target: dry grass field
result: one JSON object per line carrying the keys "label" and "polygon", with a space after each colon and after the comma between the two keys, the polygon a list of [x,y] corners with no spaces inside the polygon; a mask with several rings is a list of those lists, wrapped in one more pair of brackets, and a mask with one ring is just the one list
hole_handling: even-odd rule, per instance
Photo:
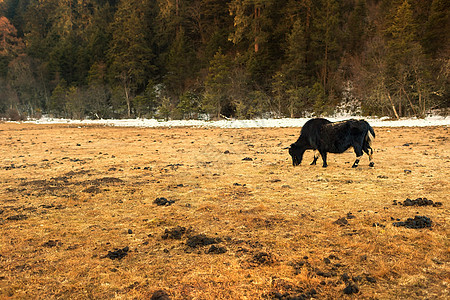
{"label": "dry grass field", "polygon": [[[359,168],[351,169],[355,156],[353,152],[328,155],[329,168],[309,165],[313,158],[313,152],[307,152],[302,165],[294,168],[285,147],[297,139],[300,128],[246,129],[177,128],[130,128],[0,123],[0,299],[113,299],[362,299],[449,299],[450,261],[449,224],[450,150],[449,127],[405,128],[375,128],[377,136],[374,145],[375,168],[369,168],[367,155],[362,158]],[[415,228],[393,225],[415,217],[431,227]],[[421,198],[432,200],[435,205],[412,206],[402,205],[407,198],[414,200]]]}

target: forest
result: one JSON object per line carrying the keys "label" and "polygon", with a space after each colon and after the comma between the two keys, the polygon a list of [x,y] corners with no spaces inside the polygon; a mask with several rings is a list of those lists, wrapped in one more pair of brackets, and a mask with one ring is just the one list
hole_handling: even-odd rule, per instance
{"label": "forest", "polygon": [[361,115],[400,117],[423,117],[431,111],[449,112],[450,100],[450,1],[444,0],[105,0],[0,0],[0,116],[5,119],[20,120],[46,115],[61,118],[157,118],[166,119],[219,118],[296,117],[308,115],[328,115],[343,107]]}

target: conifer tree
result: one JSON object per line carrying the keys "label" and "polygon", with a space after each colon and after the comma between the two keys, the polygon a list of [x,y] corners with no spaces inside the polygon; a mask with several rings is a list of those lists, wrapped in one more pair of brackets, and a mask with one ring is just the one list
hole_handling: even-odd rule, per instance
{"label": "conifer tree", "polygon": [[204,106],[206,111],[219,118],[223,109],[230,102],[229,92],[232,82],[232,68],[229,57],[223,54],[220,49],[216,54],[211,62],[208,71],[208,75],[205,81],[205,87]]}
{"label": "conifer tree", "polygon": [[448,1],[444,0],[433,0],[427,22],[426,21],[425,28],[425,32],[423,42],[423,46],[427,53],[434,57],[441,52],[441,53],[450,52],[450,5]]}
{"label": "conifer tree", "polygon": [[340,22],[339,5],[336,0],[320,0],[314,10],[315,13],[313,19],[313,28],[311,34],[312,43],[311,52],[317,67],[318,79],[327,93],[330,91],[329,82],[330,73],[336,69],[337,65],[338,54],[339,46],[338,41],[339,33],[338,31]]}
{"label": "conifer tree", "polygon": [[154,57],[147,34],[149,29],[145,27],[145,11],[147,0],[123,0],[119,2],[112,26],[112,38],[108,53],[111,68],[110,68],[112,79],[121,83],[127,108],[127,116],[131,117],[131,100],[139,89],[146,86],[149,76],[155,68],[152,62]]}
{"label": "conifer tree", "polygon": [[386,61],[387,65],[386,74],[386,81],[390,94],[390,96],[397,105],[398,109],[398,114],[401,116],[405,114],[403,106],[407,105],[413,114],[417,116],[417,107],[414,103],[414,93],[417,93],[417,81],[421,80],[422,74],[420,65],[424,59],[422,53],[422,49],[417,40],[417,32],[413,17],[413,13],[408,0],[403,0],[398,6],[394,8],[392,20],[386,30],[387,36],[387,54]]}
{"label": "conifer tree", "polygon": [[366,0],[356,0],[356,2],[352,12],[350,14],[348,21],[348,44],[347,48],[352,55],[356,55],[361,52],[364,44],[366,31],[367,31],[367,11]]}

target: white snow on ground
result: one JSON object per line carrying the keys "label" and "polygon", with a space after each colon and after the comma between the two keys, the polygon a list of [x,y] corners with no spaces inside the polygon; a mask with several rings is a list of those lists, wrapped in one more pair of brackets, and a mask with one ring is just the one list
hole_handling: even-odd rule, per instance
{"label": "white snow on ground", "polygon": [[[206,127],[229,128],[265,128],[288,127],[302,127],[309,118],[293,118],[271,119],[237,120],[204,121],[200,120],[182,120],[162,121],[154,119],[115,119],[83,120],[55,119],[52,118],[44,117],[40,119],[27,121],[22,123],[43,124],[58,124],[81,125],[99,125],[125,127]],[[450,117],[430,116],[423,119],[412,118],[396,120],[384,118],[364,118],[374,127],[414,127],[437,126],[450,126]],[[338,121],[352,118],[361,119],[364,117],[345,116],[341,117],[334,117],[326,118],[332,121]]]}

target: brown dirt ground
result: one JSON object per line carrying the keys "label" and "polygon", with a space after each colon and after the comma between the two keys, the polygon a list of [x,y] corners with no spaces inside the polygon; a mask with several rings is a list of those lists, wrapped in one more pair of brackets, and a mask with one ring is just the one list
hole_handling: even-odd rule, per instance
{"label": "brown dirt ground", "polygon": [[[126,128],[0,123],[0,298],[29,299],[36,298],[105,299],[109,298],[148,299],[158,290],[163,290],[173,299],[290,299],[336,299],[449,299],[450,258],[449,231],[449,196],[450,168],[449,127],[407,128],[375,128],[377,136],[374,145],[375,168],[369,168],[366,155],[357,169],[350,168],[356,156],[351,152],[328,156],[329,167],[309,166],[313,153],[308,151],[301,166],[293,168],[286,147],[297,139],[300,128],[248,129],[175,128]],[[392,226],[397,221],[418,216],[428,216],[432,221],[432,228],[414,229]],[[442,206],[405,207],[392,202],[425,197],[435,202],[442,202]],[[213,245],[187,245],[202,233]],[[159,196],[175,202],[171,205],[158,206],[153,202]],[[343,293],[350,283],[358,287],[351,296]]]}

